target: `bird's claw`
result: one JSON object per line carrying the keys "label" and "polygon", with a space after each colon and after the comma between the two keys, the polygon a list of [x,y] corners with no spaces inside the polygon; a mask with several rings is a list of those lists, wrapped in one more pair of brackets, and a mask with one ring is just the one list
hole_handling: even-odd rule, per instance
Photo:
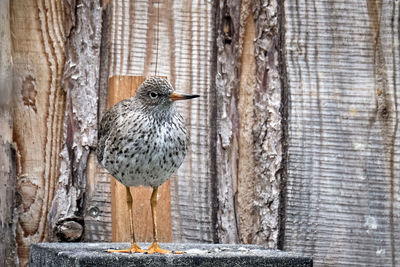
{"label": "bird's claw", "polygon": [[107,252],[112,253],[132,253],[130,254],[139,253],[145,253],[148,251],[143,250],[135,243],[133,243],[129,249],[112,250],[107,250]]}
{"label": "bird's claw", "polygon": [[163,249],[161,249],[158,243],[159,242],[153,242],[149,247],[147,251],[148,254],[158,253],[162,254],[166,254],[171,253],[171,251]]}
{"label": "bird's claw", "polygon": [[148,249],[147,252],[149,254],[157,253],[162,254],[170,254],[168,253],[177,254],[182,254],[185,252],[181,251],[172,251],[163,249],[159,246],[158,242],[153,242]]}

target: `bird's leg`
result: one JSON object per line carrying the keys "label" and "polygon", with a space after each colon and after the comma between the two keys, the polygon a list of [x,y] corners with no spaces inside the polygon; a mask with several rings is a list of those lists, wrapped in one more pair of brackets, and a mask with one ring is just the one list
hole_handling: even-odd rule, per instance
{"label": "bird's leg", "polygon": [[153,187],[153,190],[150,201],[151,205],[152,216],[153,224],[153,242],[150,246],[147,251],[149,254],[154,253],[159,253],[163,254],[170,253],[175,253],[179,254],[184,252],[164,250],[160,248],[158,243],[157,230],[156,211],[157,201],[157,197],[158,187]]}
{"label": "bird's leg", "polygon": [[148,249],[147,253],[159,253],[164,254],[169,253],[172,251],[162,249],[159,247],[157,233],[156,211],[157,201],[157,197],[158,187],[153,187],[153,189],[150,201],[151,207],[152,216],[153,226],[153,242]]}
{"label": "bird's leg", "polygon": [[141,249],[137,244],[135,240],[134,229],[133,225],[133,221],[132,216],[133,218],[132,209],[133,201],[132,196],[130,190],[128,186],[126,186],[127,201],[128,207],[129,218],[130,226],[131,242],[131,246],[129,249],[115,250],[108,250],[108,252],[112,252],[131,253],[143,253],[147,251]]}

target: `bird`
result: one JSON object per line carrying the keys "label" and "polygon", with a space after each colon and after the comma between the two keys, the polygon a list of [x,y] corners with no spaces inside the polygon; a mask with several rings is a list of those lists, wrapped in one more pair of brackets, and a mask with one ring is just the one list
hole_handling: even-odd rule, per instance
{"label": "bird", "polygon": [[[156,212],[158,187],[168,180],[173,173],[181,166],[186,154],[189,141],[189,137],[184,119],[176,109],[175,101],[192,99],[200,96],[196,94],[187,94],[176,92],[171,84],[167,79],[155,77],[149,77],[139,87],[135,96],[121,101],[109,109],[103,116],[100,123],[98,133],[98,143],[96,151],[98,162],[122,184],[126,187],[128,210],[130,215],[130,223],[131,245],[129,249],[109,250],[107,252],[148,253],[171,253],[171,251],[160,248],[158,242]],[[152,192],[150,200],[153,225],[153,242],[145,251],[136,243],[132,218],[132,198],[129,187],[138,185],[152,187]]]}

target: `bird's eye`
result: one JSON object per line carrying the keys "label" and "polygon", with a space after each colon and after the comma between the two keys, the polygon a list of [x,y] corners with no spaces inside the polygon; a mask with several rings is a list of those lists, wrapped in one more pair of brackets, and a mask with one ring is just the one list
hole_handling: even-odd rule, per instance
{"label": "bird's eye", "polygon": [[154,99],[158,97],[158,94],[154,92],[150,92],[149,95],[152,99]]}

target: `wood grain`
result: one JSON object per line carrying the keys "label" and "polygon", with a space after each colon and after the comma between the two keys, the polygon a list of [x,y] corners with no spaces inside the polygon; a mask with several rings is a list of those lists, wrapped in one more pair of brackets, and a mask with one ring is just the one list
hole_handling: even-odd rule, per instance
{"label": "wood grain", "polygon": [[284,248],[313,256],[316,266],[348,266],[352,265],[387,266],[397,266],[400,262],[400,220],[399,197],[400,157],[399,108],[400,24],[400,3],[395,1],[336,1],[285,1],[286,55],[291,104],[289,118],[289,153],[287,206]]}
{"label": "wood grain", "polygon": [[[179,111],[185,116],[191,137],[188,154],[183,164],[171,179],[171,206],[173,237],[173,241],[194,242],[212,242],[214,234],[214,224],[212,220],[212,186],[210,176],[210,138],[208,134],[210,130],[209,90],[212,78],[211,73],[213,32],[212,21],[212,4],[205,1],[135,1],[119,0],[112,3],[112,21],[110,49],[110,76],[117,75],[155,75],[156,60],[157,58],[157,75],[167,76],[174,87],[178,91],[189,93],[200,94],[200,98],[190,102],[177,103]],[[157,10],[159,10],[159,19],[157,19]],[[157,40],[157,27],[159,36]]]}
{"label": "wood grain", "polygon": [[254,111],[253,102],[256,85],[256,60],[254,56],[255,27],[253,13],[250,6],[250,1],[242,2],[241,13],[241,28],[243,39],[240,72],[240,76],[239,93],[237,106],[238,112],[238,119],[240,122],[238,133],[238,153],[237,180],[237,189],[236,206],[239,229],[239,242],[244,243],[254,243],[255,233],[253,229],[258,227],[258,219],[254,213],[254,201],[256,197],[254,189],[255,186],[254,181],[255,165],[253,151],[253,139]]}
{"label": "wood grain", "polygon": [[67,16],[64,25],[66,37],[64,49],[65,61],[63,68],[61,85],[65,93],[65,109],[62,132],[62,149],[60,155],[60,163],[57,186],[49,215],[49,223],[52,228],[50,234],[50,240],[61,241],[79,241],[83,240],[84,226],[85,206],[88,202],[86,193],[87,181],[87,168],[89,153],[96,147],[97,134],[99,77],[101,36],[102,30],[102,7],[98,1],[76,1],[70,6],[65,6],[63,10],[66,14],[73,13],[74,18]]}
{"label": "wood grain", "polygon": [[[149,242],[153,241],[153,233],[150,200],[152,188],[139,186],[130,188],[133,200],[133,219],[136,241],[140,242],[144,241]],[[111,194],[112,228],[112,242],[130,241],[131,239],[129,224],[129,216],[131,216],[128,212],[127,199],[125,186],[120,183],[115,179],[111,179]],[[109,81],[109,88],[107,102],[109,108],[121,100],[134,96],[138,88],[145,80],[146,76],[112,76]],[[158,224],[158,238],[160,242],[171,242],[172,238],[171,225],[170,186],[170,182],[168,181],[160,186],[158,192],[157,218]]]}
{"label": "wood grain", "polygon": [[0,185],[0,266],[12,266],[17,258],[17,254],[15,238],[15,215],[14,211],[15,207],[15,183],[16,179],[15,158],[15,151],[12,144],[12,76],[12,48],[10,26],[10,1],[0,1],[0,93]]}
{"label": "wood grain", "polygon": [[[92,242],[101,241],[112,242],[111,203],[110,176],[106,170],[99,165],[97,159],[95,150],[91,150],[88,159],[86,171],[86,185],[84,215],[85,228],[83,240]],[[108,70],[110,38],[111,6],[107,1],[103,1],[101,39],[99,65],[99,77],[97,85],[94,89],[98,89],[98,95],[97,122],[99,123],[102,116],[106,110],[108,85]]]}
{"label": "wood grain", "polygon": [[29,245],[34,242],[41,242],[47,240],[49,233],[48,213],[51,207],[54,194],[57,184],[60,159],[65,96],[61,86],[61,80],[64,63],[64,47],[65,37],[62,23],[63,9],[61,1],[12,1],[10,5],[11,15],[11,27],[13,47],[14,77],[14,88],[13,139],[16,145],[17,171],[16,192],[18,201],[17,206],[18,221],[16,227],[16,233],[19,261],[22,266],[26,265],[28,261]]}
{"label": "wood grain", "polygon": [[219,208],[217,214],[217,238],[222,242],[258,243],[273,248],[277,247],[280,228],[279,213],[282,190],[281,172],[283,152],[282,146],[281,81],[279,66],[279,33],[277,17],[278,4],[275,0],[267,3],[247,1],[229,1],[217,6],[217,34],[216,107],[216,135],[212,137],[216,147],[215,151],[217,191]]}
{"label": "wood grain", "polygon": [[256,223],[253,229],[254,243],[263,244],[270,248],[277,248],[280,231],[280,217],[285,215],[280,214],[281,200],[284,190],[284,177],[282,177],[282,170],[284,166],[283,131],[284,115],[281,111],[283,105],[287,104],[281,97],[283,89],[281,84],[282,80],[280,57],[280,30],[278,21],[280,1],[269,1],[266,5],[262,0],[252,4],[252,8],[255,24],[254,56],[256,64],[256,85],[253,98],[254,112],[252,129],[254,164],[254,195],[253,204],[256,211]]}

